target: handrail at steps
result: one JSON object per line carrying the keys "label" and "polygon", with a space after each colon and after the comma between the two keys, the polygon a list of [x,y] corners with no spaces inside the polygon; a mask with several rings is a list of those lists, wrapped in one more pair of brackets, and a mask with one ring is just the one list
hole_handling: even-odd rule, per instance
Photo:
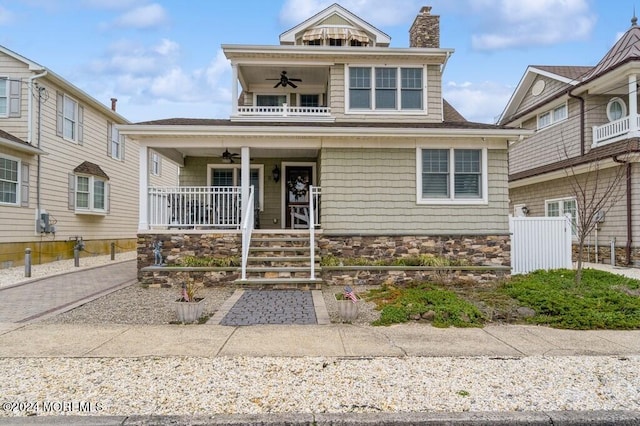
{"label": "handrail at steps", "polygon": [[242,232],[242,253],[241,276],[241,280],[246,280],[246,273],[248,256],[254,224],[254,187],[252,184],[249,191],[249,199],[246,205],[248,210],[243,214],[243,218],[241,226]]}

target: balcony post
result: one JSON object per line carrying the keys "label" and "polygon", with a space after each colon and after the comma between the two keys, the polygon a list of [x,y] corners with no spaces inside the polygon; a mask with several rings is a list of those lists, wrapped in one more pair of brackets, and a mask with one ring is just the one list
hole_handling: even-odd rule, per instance
{"label": "balcony post", "polygon": [[144,146],[140,146],[139,153],[139,220],[138,231],[149,230],[148,217],[148,203],[149,199],[148,176],[148,167],[149,163],[148,154],[148,147]]}
{"label": "balcony post", "polygon": [[637,117],[638,113],[637,98],[637,78],[636,74],[632,74],[628,76],[629,84],[628,88],[629,98],[629,132],[634,133],[638,131],[638,121]]}
{"label": "balcony post", "polygon": [[241,147],[241,219],[246,213],[248,208],[252,207],[248,205],[249,201],[249,189],[251,184],[250,179],[250,148],[245,146]]}
{"label": "balcony post", "polygon": [[232,72],[231,80],[232,84],[231,93],[232,103],[231,101],[232,107],[231,116],[236,116],[238,113],[238,71],[237,64],[233,63],[231,64]]}

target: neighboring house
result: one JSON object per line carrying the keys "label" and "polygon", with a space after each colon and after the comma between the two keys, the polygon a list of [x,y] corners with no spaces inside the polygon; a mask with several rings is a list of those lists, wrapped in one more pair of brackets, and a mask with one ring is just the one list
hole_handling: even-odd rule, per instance
{"label": "neighboring house", "polygon": [[[109,254],[112,242],[118,252],[136,249],[137,212],[138,186],[139,156],[137,144],[120,135],[117,126],[129,122],[115,111],[115,98],[110,109],[50,70],[0,45],[0,230],[0,266],[5,267],[23,263],[26,248],[30,248],[34,264],[72,257],[76,240],[83,239],[87,253]],[[164,176],[153,176],[149,179],[157,184],[176,184],[178,167],[169,165],[158,169]]]}
{"label": "neighboring house", "polygon": [[[513,215],[548,216],[571,215],[574,222],[579,220],[578,210],[581,204],[571,184],[572,176],[578,176],[582,181],[587,172],[591,171],[591,185],[584,185],[589,196],[595,193],[593,183],[597,172],[600,191],[617,173],[624,172],[624,177],[620,182],[620,200],[607,206],[610,210],[604,215],[594,211],[602,222],[587,240],[590,260],[595,261],[595,247],[599,248],[599,261],[609,261],[611,241],[615,241],[617,263],[633,264],[639,261],[640,224],[637,219],[640,206],[640,171],[636,156],[626,157],[629,152],[637,152],[640,133],[640,120],[637,91],[640,71],[640,30],[634,17],[631,26],[596,66],[529,66],[504,111],[499,124],[533,130],[535,134],[527,139],[513,143],[509,151],[509,196]],[[585,214],[593,213],[588,209],[584,209]]]}
{"label": "neighboring house", "polygon": [[[187,232],[224,236],[239,235],[243,219],[255,220],[262,232],[315,228],[322,254],[381,257],[432,252],[454,258],[464,257],[477,265],[509,265],[509,242],[507,172],[507,144],[528,132],[466,121],[442,97],[443,72],[454,50],[440,47],[439,16],[431,15],[429,7],[423,7],[410,30],[410,48],[391,48],[389,36],[336,3],[280,35],[279,45],[222,45],[232,69],[232,102],[230,119],[167,119],[121,126],[121,132],[139,143],[181,163],[180,188],[171,192],[145,183],[145,170],[140,170],[140,267],[150,264],[148,249],[160,233],[164,241],[173,244],[176,235]],[[199,251],[180,238],[180,249]],[[251,184],[254,188],[252,208],[247,209]],[[141,149],[141,164],[147,164],[146,151]],[[181,231],[186,227],[195,227],[196,231]]]}

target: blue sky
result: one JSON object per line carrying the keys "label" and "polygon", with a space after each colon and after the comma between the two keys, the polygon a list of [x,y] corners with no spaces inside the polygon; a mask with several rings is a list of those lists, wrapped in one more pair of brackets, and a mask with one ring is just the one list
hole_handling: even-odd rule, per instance
{"label": "blue sky", "polygon": [[[279,35],[336,1],[318,0],[0,0],[0,45],[50,69],[108,106],[112,97],[118,98],[118,112],[133,122],[174,117],[229,118],[231,97],[230,67],[220,49],[220,44],[277,44]],[[456,49],[446,67],[443,82],[443,94],[468,120],[491,123],[501,113],[528,65],[595,65],[629,26],[636,0],[346,0],[337,2],[392,37],[391,47],[408,47],[408,29],[422,5],[433,6],[432,13],[441,17],[441,47]]]}

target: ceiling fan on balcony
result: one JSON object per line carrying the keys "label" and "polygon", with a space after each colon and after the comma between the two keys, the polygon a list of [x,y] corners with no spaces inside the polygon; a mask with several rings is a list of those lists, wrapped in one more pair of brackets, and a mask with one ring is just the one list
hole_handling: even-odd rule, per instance
{"label": "ceiling fan on balcony", "polygon": [[222,155],[222,161],[225,163],[234,163],[234,159],[239,157],[241,155],[237,153],[232,153],[227,150],[226,148]]}
{"label": "ceiling fan on balcony", "polygon": [[292,83],[292,81],[301,82],[302,80],[298,78],[290,78],[287,76],[287,72],[283,69],[279,78],[269,78],[265,80],[270,80],[277,81],[279,82],[275,84],[274,88],[277,88],[279,86],[285,87],[288,85],[294,88],[298,88],[296,84]]}

